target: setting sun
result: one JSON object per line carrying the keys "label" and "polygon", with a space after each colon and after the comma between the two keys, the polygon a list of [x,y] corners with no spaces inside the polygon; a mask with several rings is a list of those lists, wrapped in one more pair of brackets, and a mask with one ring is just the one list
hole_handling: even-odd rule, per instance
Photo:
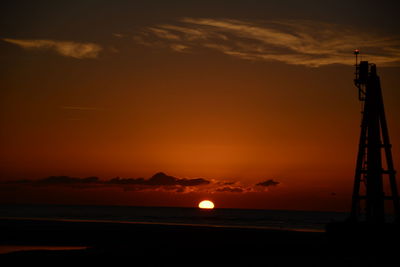
{"label": "setting sun", "polygon": [[208,200],[204,200],[200,202],[198,206],[200,207],[198,208],[205,209],[214,209],[214,203],[211,201]]}

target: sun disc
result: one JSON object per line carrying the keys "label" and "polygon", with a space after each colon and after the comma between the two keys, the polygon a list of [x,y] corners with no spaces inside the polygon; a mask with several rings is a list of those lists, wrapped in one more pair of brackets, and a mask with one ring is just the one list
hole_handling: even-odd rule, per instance
{"label": "sun disc", "polygon": [[214,203],[212,201],[208,200],[205,200],[201,201],[198,205],[198,207],[201,209],[213,209],[214,207]]}

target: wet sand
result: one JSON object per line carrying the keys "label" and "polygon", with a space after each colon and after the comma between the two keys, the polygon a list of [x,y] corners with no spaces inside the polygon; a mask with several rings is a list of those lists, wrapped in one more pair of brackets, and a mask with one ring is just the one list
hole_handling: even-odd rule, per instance
{"label": "wet sand", "polygon": [[7,246],[43,246],[88,247],[80,250],[37,250],[13,252],[0,255],[0,260],[10,260],[14,261],[25,260],[32,261],[36,260],[43,261],[49,260],[102,262],[106,261],[121,262],[128,261],[135,266],[155,266],[174,265],[197,266],[222,265],[239,266],[394,266],[399,266],[399,261],[396,256],[398,246],[393,247],[386,244],[359,244],[345,240],[332,240],[323,232],[304,232],[279,230],[204,226],[100,222],[78,221],[61,221],[16,219],[0,219],[0,245]]}

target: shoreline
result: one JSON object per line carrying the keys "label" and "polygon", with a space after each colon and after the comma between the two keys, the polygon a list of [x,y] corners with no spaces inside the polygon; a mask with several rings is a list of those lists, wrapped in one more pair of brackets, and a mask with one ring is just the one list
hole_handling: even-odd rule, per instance
{"label": "shoreline", "polygon": [[[270,229],[264,229],[229,227],[218,227],[193,225],[125,223],[52,220],[32,220],[20,219],[16,220],[0,218],[0,245],[7,246],[46,246],[87,247],[86,249],[75,251],[20,251],[0,255],[0,259],[50,259],[52,256],[83,259],[125,259],[134,256],[138,262],[145,262],[150,259],[158,263],[174,263],[175,261],[184,262],[194,259],[201,261],[231,262],[233,264],[238,257],[243,260],[249,257],[257,262],[267,247],[277,255],[281,254],[282,249],[294,248],[317,247],[324,243],[324,233],[306,232]],[[209,254],[199,256],[203,250],[208,250]],[[226,258],[231,254],[236,256],[231,259]]]}
{"label": "shoreline", "polygon": [[79,250],[83,250],[88,249],[88,247],[82,246],[36,246],[30,245],[32,246],[24,245],[0,245],[0,255],[8,254],[16,252],[38,251],[64,251]]}
{"label": "shoreline", "polygon": [[141,221],[117,220],[95,219],[80,219],[58,218],[30,217],[0,217],[0,221],[4,220],[17,221],[24,221],[63,222],[102,223],[116,223],[123,224],[146,225],[162,225],[173,226],[196,227],[224,228],[243,229],[251,229],[285,231],[301,232],[320,233],[325,233],[325,230],[320,229],[300,228],[291,228],[267,226],[247,225],[242,225],[228,224],[224,225],[220,224],[188,223],[170,222]]}
{"label": "shoreline", "polygon": [[[285,229],[279,229],[268,227],[214,226],[216,225],[188,224],[148,222],[126,222],[103,220],[56,219],[28,218],[0,218],[0,244],[10,243],[19,243],[34,242],[52,245],[53,244],[58,244],[62,245],[75,243],[79,244],[98,245],[109,241],[122,242],[129,242],[129,237],[133,236],[137,239],[144,241],[148,238],[161,239],[168,238],[175,234],[174,238],[187,239],[186,235],[193,237],[203,237],[207,236],[212,239],[220,239],[220,242],[225,242],[234,236],[237,239],[254,239],[253,241],[261,240],[263,236],[279,236],[284,235],[295,240],[302,240],[311,237],[321,239],[325,234],[324,232],[308,231],[297,231]],[[120,236],[116,234],[124,234]]]}
{"label": "shoreline", "polygon": [[[344,239],[332,242],[324,232],[307,232],[273,229],[265,229],[230,227],[219,227],[192,225],[184,225],[102,222],[85,221],[8,219],[0,218],[0,246],[29,246],[35,250],[11,252],[7,254],[0,254],[0,260],[26,261],[70,261],[74,262],[88,260],[95,262],[110,261],[124,262],[130,261],[141,266],[156,266],[175,265],[196,266],[222,265],[239,266],[297,266],[301,265],[314,266],[398,266],[397,249],[381,243],[370,246],[356,246]],[[78,250],[43,250],[44,247],[82,247]]]}

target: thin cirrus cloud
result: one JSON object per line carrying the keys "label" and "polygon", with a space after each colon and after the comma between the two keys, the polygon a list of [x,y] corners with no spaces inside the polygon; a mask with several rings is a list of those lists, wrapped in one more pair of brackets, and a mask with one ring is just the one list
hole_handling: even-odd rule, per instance
{"label": "thin cirrus cloud", "polygon": [[350,53],[356,48],[363,50],[368,59],[382,66],[400,66],[400,36],[386,36],[377,33],[363,32],[351,27],[329,23],[301,20],[258,22],[228,19],[184,18],[173,24],[154,25],[146,28],[136,35],[134,39],[144,45],[160,47],[167,47],[176,52],[193,52],[199,48],[213,49],[230,56],[248,60],[263,61],[277,61],[293,65],[302,65],[312,67],[316,67],[333,64],[339,64],[350,65],[354,64],[354,60]]}
{"label": "thin cirrus cloud", "polygon": [[61,106],[58,108],[65,110],[69,110],[86,111],[100,111],[104,109],[95,107],[77,106]]}
{"label": "thin cirrus cloud", "polygon": [[9,43],[14,44],[20,47],[25,49],[36,50],[48,50],[53,51],[63,56],[68,57],[79,59],[97,58],[102,49],[100,45],[93,43],[84,43],[72,41],[59,41],[43,39],[19,39],[3,38],[2,40]]}

